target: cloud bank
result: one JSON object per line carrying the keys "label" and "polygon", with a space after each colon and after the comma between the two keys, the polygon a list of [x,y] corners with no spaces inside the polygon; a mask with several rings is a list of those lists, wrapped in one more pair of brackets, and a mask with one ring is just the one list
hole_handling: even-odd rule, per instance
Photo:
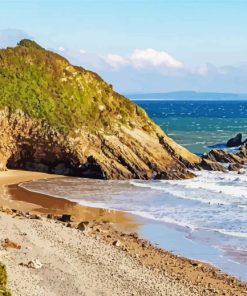
{"label": "cloud bank", "polygon": [[[82,48],[78,50],[67,48],[61,44],[58,48],[51,47],[49,49],[57,52],[67,58],[71,63],[99,73],[103,78],[113,85],[115,89],[121,92],[160,92],[180,90],[210,91],[215,92],[240,92],[247,93],[247,62],[242,64],[217,66],[210,63],[205,63],[196,67],[192,67],[181,61],[171,54],[164,50],[159,51],[153,48],[136,49],[124,55],[113,53],[104,54],[88,52]],[[20,30],[10,29],[5,30],[0,30],[0,47],[14,46],[22,39],[27,38],[34,39],[26,33]]]}
{"label": "cloud bank", "polygon": [[130,55],[126,56],[122,56],[115,54],[109,54],[102,57],[108,64],[114,68],[121,68],[127,66],[131,66],[137,69],[152,68],[172,68],[176,69],[183,68],[183,63],[179,61],[165,51],[158,51],[151,48],[145,49],[135,49]]}

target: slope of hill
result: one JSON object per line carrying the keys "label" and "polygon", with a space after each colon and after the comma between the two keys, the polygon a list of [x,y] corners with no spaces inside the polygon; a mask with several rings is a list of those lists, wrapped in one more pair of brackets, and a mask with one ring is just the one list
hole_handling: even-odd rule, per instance
{"label": "slope of hill", "polygon": [[201,160],[196,156],[177,144],[164,133],[147,115],[145,111],[129,100],[115,92],[112,87],[104,81],[96,74],[79,67],[73,66],[64,58],[54,53],[44,49],[33,41],[27,40],[22,40],[17,47],[0,50],[0,164],[2,170],[8,167],[86,177],[109,179],[119,179],[134,178],[147,179],[156,176],[160,178],[187,178],[193,175],[186,169],[192,167]]}

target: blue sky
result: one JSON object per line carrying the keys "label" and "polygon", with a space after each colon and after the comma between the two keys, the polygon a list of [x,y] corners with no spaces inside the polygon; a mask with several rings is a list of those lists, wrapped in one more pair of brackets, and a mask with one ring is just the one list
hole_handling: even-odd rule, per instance
{"label": "blue sky", "polygon": [[247,92],[247,20],[246,16],[247,6],[247,0],[175,0],[154,0],[60,0],[1,0],[0,21],[0,46],[13,45],[18,38],[29,36],[33,38],[45,47],[55,50],[67,57],[73,62],[99,72],[105,79],[114,84],[117,89],[121,91],[155,92],[188,89],[202,91],[220,91]]}

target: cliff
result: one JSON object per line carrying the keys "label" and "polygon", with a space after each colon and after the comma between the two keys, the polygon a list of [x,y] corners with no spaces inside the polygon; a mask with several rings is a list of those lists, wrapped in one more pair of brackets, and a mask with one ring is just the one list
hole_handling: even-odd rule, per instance
{"label": "cliff", "polygon": [[147,115],[145,111],[129,100],[115,92],[112,87],[104,81],[96,74],[79,67],[73,66],[64,58],[52,52],[46,50],[31,40],[22,40],[16,48],[0,49],[0,169],[17,168],[69,175],[87,177],[107,179],[124,179],[131,178],[148,179],[153,177],[169,179],[188,178],[194,176],[186,169],[196,167],[201,159],[177,144],[164,133]]}

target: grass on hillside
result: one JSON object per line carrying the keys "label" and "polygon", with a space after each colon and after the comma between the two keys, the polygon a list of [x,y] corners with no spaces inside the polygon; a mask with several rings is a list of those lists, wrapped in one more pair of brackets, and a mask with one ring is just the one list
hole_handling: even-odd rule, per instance
{"label": "grass on hillside", "polygon": [[25,113],[34,118],[41,119],[61,131],[69,131],[86,126],[90,128],[102,127],[109,128],[112,123],[128,124],[131,120],[136,119],[146,124],[146,113],[129,100],[113,91],[112,86],[103,81],[97,74],[79,67],[72,67],[67,60],[57,54],[46,50],[34,42],[29,40],[22,40],[17,47],[4,49],[0,50],[0,108],[8,107],[11,112],[21,110]]}

